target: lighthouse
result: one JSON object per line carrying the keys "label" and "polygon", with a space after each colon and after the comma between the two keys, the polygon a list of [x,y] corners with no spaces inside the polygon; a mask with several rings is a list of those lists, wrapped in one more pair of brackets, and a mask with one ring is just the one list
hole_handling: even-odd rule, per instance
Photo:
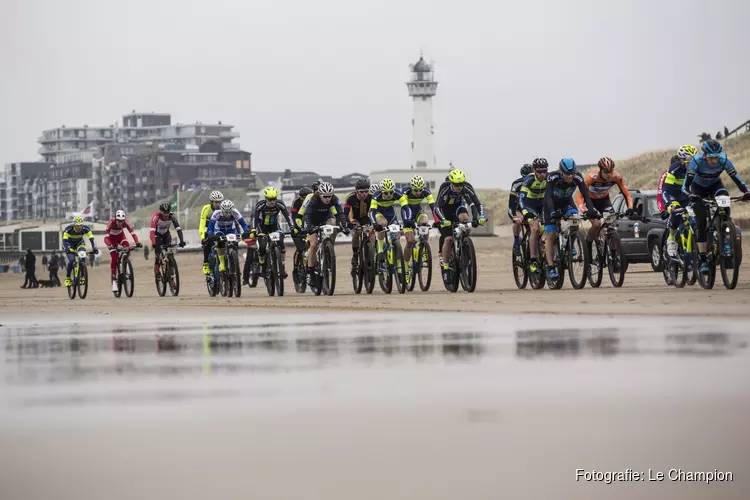
{"label": "lighthouse", "polygon": [[417,63],[410,65],[411,79],[407,84],[408,91],[413,100],[412,137],[411,148],[412,152],[411,169],[434,168],[436,163],[434,149],[434,132],[432,99],[436,94],[437,83],[434,79],[433,67],[420,56]]}

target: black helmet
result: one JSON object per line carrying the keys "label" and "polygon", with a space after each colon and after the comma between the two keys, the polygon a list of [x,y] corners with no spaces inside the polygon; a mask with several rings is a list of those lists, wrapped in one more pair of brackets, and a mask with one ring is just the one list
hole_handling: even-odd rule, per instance
{"label": "black helmet", "polygon": [[526,176],[533,172],[533,168],[531,164],[525,164],[521,167],[520,172],[521,176]]}
{"label": "black helmet", "polygon": [[167,213],[171,211],[171,203],[169,202],[164,202],[159,205],[159,208],[160,212]]}
{"label": "black helmet", "polygon": [[549,165],[547,160],[544,158],[539,157],[534,160],[533,161],[532,166],[534,170],[541,169],[548,169]]}
{"label": "black helmet", "polygon": [[312,190],[314,191],[318,191],[319,187],[321,183],[321,181],[315,181],[311,186]]}
{"label": "black helmet", "polygon": [[298,193],[299,197],[304,198],[310,194],[312,194],[314,190],[309,187],[304,187],[300,189]]}
{"label": "black helmet", "polygon": [[370,186],[369,180],[365,179],[360,179],[356,181],[355,185],[355,189],[358,190],[369,190]]}

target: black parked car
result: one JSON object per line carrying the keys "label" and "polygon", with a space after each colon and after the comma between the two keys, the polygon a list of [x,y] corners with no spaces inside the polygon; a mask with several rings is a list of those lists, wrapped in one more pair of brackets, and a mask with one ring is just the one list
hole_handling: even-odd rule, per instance
{"label": "black parked car", "polygon": [[[666,221],[662,219],[657,203],[657,192],[653,190],[630,190],[633,201],[633,207],[636,213],[618,220],[617,228],[628,263],[650,263],[653,270],[660,272],[662,268],[661,245],[663,234],[666,229]],[[617,213],[624,214],[628,208],[623,195],[619,194],[613,201],[613,207]]]}

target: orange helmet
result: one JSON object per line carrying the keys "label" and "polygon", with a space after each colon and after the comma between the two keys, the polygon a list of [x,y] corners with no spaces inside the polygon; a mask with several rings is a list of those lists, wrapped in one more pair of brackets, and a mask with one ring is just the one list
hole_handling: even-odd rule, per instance
{"label": "orange helmet", "polygon": [[614,162],[611,158],[607,157],[603,157],[599,159],[597,166],[603,171],[607,173],[611,173],[614,170],[615,166]]}

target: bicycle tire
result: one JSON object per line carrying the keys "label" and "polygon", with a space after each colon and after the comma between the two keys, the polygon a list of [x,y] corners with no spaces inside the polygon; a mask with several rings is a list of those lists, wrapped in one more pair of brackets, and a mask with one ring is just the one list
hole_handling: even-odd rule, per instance
{"label": "bicycle tire", "polygon": [[322,277],[322,284],[323,290],[327,296],[331,296],[334,294],[336,283],[336,257],[332,242],[328,239],[323,242],[323,262],[321,263]]}
{"label": "bicycle tire", "polygon": [[[588,278],[589,285],[593,288],[599,288],[601,285],[603,280],[604,266],[606,266],[607,252],[607,247],[606,243],[600,247],[598,243],[599,241],[599,235],[597,235],[597,239],[592,242],[590,256],[591,263]],[[597,272],[593,272],[595,268]]]}
{"label": "bicycle tire", "polygon": [[[158,296],[163,297],[165,296],[167,287],[166,278],[168,271],[166,262],[162,258],[159,268],[159,273],[154,275],[154,281]],[[158,258],[161,259],[161,257]]]}
{"label": "bicycle tire", "polygon": [[376,280],[376,275],[375,250],[372,241],[367,237],[364,243],[364,255],[363,253],[365,272],[365,290],[367,294],[372,294]]}
{"label": "bicycle tire", "polygon": [[[420,289],[424,292],[428,291],[431,285],[431,283],[433,268],[431,249],[428,242],[424,241],[420,249],[418,256],[418,267],[420,271],[418,274]],[[426,269],[426,276],[423,280],[422,271]]]}
{"label": "bicycle tire", "polygon": [[294,257],[294,266],[293,279],[295,287],[295,291],[298,293],[304,293],[307,287],[306,274],[305,253],[297,251]]}
{"label": "bicycle tire", "polygon": [[527,249],[528,239],[524,238],[519,246],[519,251],[517,252],[512,247],[511,254],[511,261],[513,275],[515,283],[518,289],[525,289],[529,280],[529,262],[528,257],[529,253]]}
{"label": "bicycle tire", "polygon": [[169,284],[170,291],[173,296],[178,296],[180,289],[180,281],[179,270],[177,265],[176,260],[171,254],[168,258],[169,266],[168,270]]}
{"label": "bicycle tire", "polygon": [[80,299],[85,299],[87,295],[89,283],[88,275],[87,271],[87,267],[85,263],[81,262],[78,276],[77,281],[77,294]]}
{"label": "bicycle tire", "polygon": [[392,292],[393,282],[393,278],[387,256],[387,251],[383,251],[376,259],[376,266],[378,274],[378,279],[381,290],[388,295]]}
{"label": "bicycle tire", "polygon": [[461,268],[461,283],[462,287],[466,292],[471,293],[475,291],[477,283],[477,268],[476,255],[472,239],[468,236],[465,236],[462,242],[462,250],[461,255],[462,259]]}
{"label": "bicycle tire", "polygon": [[[719,258],[720,270],[725,288],[730,290],[735,288],[737,284],[739,275],[739,268],[737,256],[734,252],[737,231],[734,223],[730,220],[725,220],[721,222],[720,229],[718,233],[719,237]],[[732,254],[729,256],[724,255],[725,242]]]}
{"label": "bicycle tire", "polygon": [[285,269],[284,256],[279,246],[275,246],[274,249],[275,272],[276,278],[276,294],[280,297],[284,295],[284,273]]}
{"label": "bicycle tire", "polygon": [[134,273],[132,265],[128,257],[126,257],[124,265],[126,272],[123,278],[123,285],[125,293],[128,298],[132,297],[134,292]]}
{"label": "bicycle tire", "polygon": [[394,254],[394,267],[395,271],[394,278],[396,282],[396,287],[399,294],[404,294],[407,290],[406,275],[407,269],[406,271],[405,261],[403,253],[403,250],[398,241],[396,241],[393,248]]}
{"label": "bicycle tire", "polygon": [[351,272],[352,278],[352,286],[355,294],[360,294],[363,287],[365,276],[365,272],[363,258],[363,242],[360,237],[359,246],[357,252],[354,254],[355,258],[355,264]]}
{"label": "bicycle tire", "polygon": [[607,265],[609,276],[613,287],[618,288],[623,285],[626,270],[626,266],[625,262],[627,257],[622,251],[622,245],[620,235],[614,231],[610,231],[605,242],[607,246],[605,254],[608,258]]}
{"label": "bicycle tire", "polygon": [[[588,247],[585,237],[582,231],[578,230],[569,235],[568,244],[569,247],[566,256],[569,279],[573,288],[578,290],[584,288],[584,287],[588,280],[588,274],[590,270],[591,260]],[[572,250],[577,241],[583,257],[583,273],[580,280],[575,277],[573,269],[573,254]]]}

